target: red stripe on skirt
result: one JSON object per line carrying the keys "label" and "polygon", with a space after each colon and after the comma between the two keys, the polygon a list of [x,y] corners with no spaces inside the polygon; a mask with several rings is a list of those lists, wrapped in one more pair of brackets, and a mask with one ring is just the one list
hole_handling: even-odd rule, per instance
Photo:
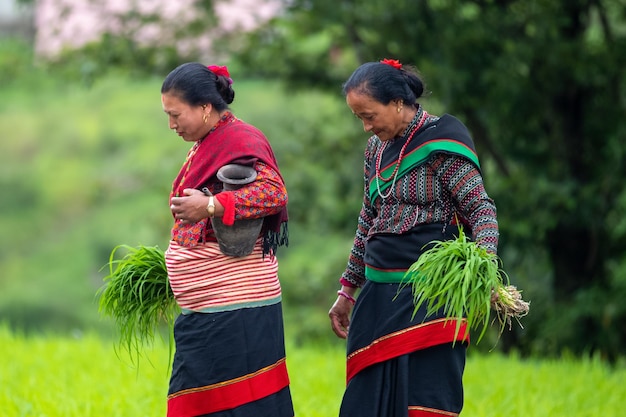
{"label": "red stripe on skirt", "polygon": [[190,417],[207,414],[234,408],[260,399],[275,393],[288,386],[289,382],[285,359],[284,358],[274,364],[251,374],[231,380],[207,386],[180,391],[169,396],[167,406],[167,417]]}
{"label": "red stripe on skirt", "polygon": [[441,410],[424,407],[414,406],[410,406],[408,410],[408,417],[456,417],[460,414]]}
{"label": "red stripe on skirt", "polygon": [[453,319],[442,318],[397,331],[375,340],[367,346],[348,354],[346,378],[347,382],[359,372],[368,366],[419,350],[438,345],[455,341],[460,342],[469,342],[469,334],[467,330],[467,323],[464,318],[455,339],[457,321]]}

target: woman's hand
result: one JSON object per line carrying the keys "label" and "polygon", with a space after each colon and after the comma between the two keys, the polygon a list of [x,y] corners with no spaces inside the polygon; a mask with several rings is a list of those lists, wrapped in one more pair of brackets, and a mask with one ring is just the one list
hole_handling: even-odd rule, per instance
{"label": "woman's hand", "polygon": [[186,224],[195,223],[204,218],[208,218],[207,204],[208,206],[208,198],[202,191],[195,189],[184,189],[182,197],[171,197],[170,208],[175,218]]}
{"label": "woman's hand", "polygon": [[350,321],[350,316],[353,305],[350,300],[343,296],[339,296],[328,313],[331,321],[331,326],[334,333],[339,337],[344,339],[347,338]]}

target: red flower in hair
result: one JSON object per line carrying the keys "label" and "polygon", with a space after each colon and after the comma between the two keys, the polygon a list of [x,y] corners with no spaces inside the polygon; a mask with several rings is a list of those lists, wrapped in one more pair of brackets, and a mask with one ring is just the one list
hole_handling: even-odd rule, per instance
{"label": "red flower in hair", "polygon": [[402,68],[402,65],[399,60],[391,59],[384,59],[378,62],[380,62],[380,63],[392,66],[393,68],[400,69]]}
{"label": "red flower in hair", "polygon": [[217,76],[223,76],[227,78],[230,84],[234,83],[233,82],[231,78],[228,70],[226,66],[209,65],[211,66],[206,67]]}

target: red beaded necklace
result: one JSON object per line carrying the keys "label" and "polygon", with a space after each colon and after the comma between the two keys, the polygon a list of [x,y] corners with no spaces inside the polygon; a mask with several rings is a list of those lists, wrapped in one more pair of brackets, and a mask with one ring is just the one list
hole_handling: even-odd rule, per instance
{"label": "red beaded necklace", "polygon": [[404,155],[406,148],[416,132],[422,127],[428,117],[428,113],[425,111],[423,111],[418,122],[403,145],[399,153],[399,156],[394,169],[393,173],[387,178],[383,177],[380,171],[382,156],[386,147],[388,141],[384,142],[377,156],[375,167],[377,181],[379,179],[385,182],[389,181],[393,178],[395,182],[396,177]]}

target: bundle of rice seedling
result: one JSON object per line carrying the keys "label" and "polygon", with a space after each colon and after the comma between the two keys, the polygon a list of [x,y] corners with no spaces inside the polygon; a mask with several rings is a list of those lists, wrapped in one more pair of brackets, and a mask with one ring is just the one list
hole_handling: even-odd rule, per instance
{"label": "bundle of rice seedling", "polygon": [[495,318],[500,324],[500,335],[507,324],[511,327],[511,319],[515,318],[519,323],[519,319],[529,312],[529,303],[522,300],[520,291],[514,286],[510,285],[508,276],[501,268],[501,261],[497,255],[488,252],[466,237],[461,228],[456,239],[436,242],[433,247],[424,252],[405,274],[403,284],[411,286],[414,300],[414,316],[422,305],[426,305],[428,316],[442,309],[445,317],[457,321],[455,339],[458,334],[464,316],[469,329],[476,329],[483,325],[476,343],[482,339],[490,322],[491,312],[495,310]]}
{"label": "bundle of rice seedling", "polygon": [[[99,309],[102,314],[113,318],[119,333],[119,346],[127,351],[130,355],[132,360],[139,357],[144,346],[152,342],[159,329],[163,324],[167,324],[170,335],[169,342],[171,355],[172,347],[172,332],[174,320],[179,311],[169,284],[164,254],[158,247],[139,246],[135,248],[127,245],[119,245],[112,250],[108,263],[109,273],[104,279],[106,284],[100,289]],[[122,259],[115,259],[116,252],[121,249],[127,250],[127,254]]]}

